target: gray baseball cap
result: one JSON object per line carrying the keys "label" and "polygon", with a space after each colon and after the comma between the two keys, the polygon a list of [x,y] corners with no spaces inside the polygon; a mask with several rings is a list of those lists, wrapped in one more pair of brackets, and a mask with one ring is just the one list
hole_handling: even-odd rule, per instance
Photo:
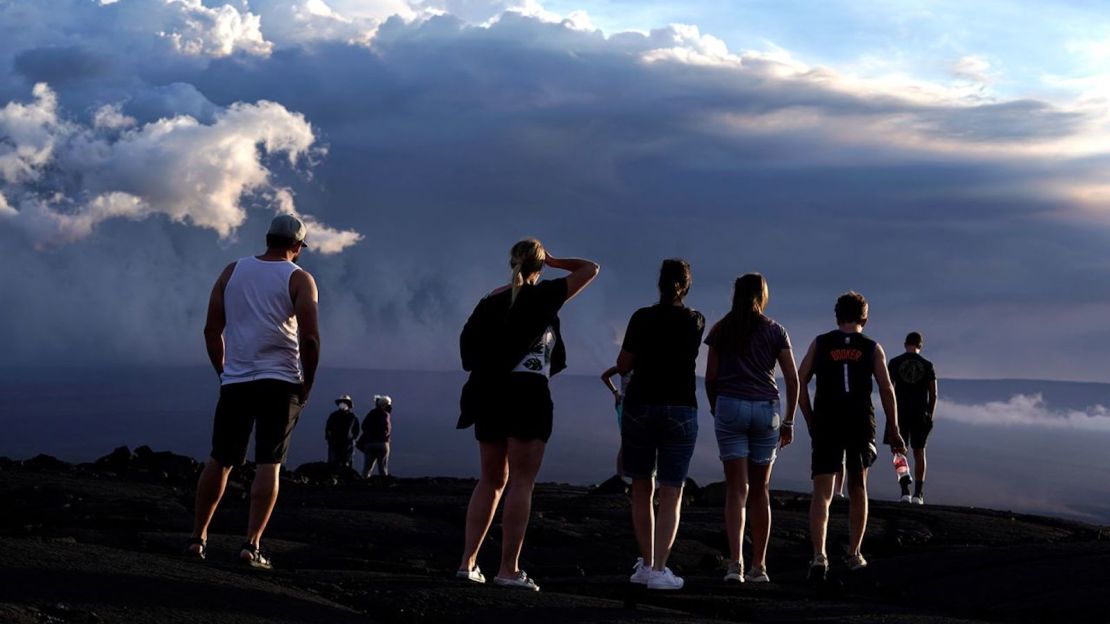
{"label": "gray baseball cap", "polygon": [[305,243],[305,247],[309,247],[306,243],[307,229],[304,223],[298,218],[290,214],[282,214],[275,217],[272,221],[267,234],[291,239],[297,242]]}

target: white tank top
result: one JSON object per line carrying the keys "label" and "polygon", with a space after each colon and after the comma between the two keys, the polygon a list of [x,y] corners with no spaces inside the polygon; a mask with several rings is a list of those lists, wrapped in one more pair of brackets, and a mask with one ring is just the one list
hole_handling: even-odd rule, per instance
{"label": "white tank top", "polygon": [[224,292],[224,303],[226,323],[224,332],[225,348],[224,372],[220,381],[225,385],[263,379],[274,379],[300,384],[303,380],[299,350],[298,324],[294,311],[289,285],[292,274],[301,269],[290,261],[264,261],[252,256],[237,261]]}

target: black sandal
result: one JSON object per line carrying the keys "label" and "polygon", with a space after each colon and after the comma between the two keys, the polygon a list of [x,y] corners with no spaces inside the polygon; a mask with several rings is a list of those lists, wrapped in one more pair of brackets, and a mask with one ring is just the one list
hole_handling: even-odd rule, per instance
{"label": "black sandal", "polygon": [[[244,543],[241,548],[239,559],[241,562],[254,568],[269,570],[273,569],[272,562],[268,556],[262,552],[260,548],[250,543]],[[244,553],[247,553],[248,557],[244,557]]]}
{"label": "black sandal", "polygon": [[[184,547],[183,552],[185,556],[194,558],[200,560],[205,560],[207,555],[207,545],[206,540],[193,537],[188,539]],[[195,549],[193,548],[199,545],[199,549]]]}

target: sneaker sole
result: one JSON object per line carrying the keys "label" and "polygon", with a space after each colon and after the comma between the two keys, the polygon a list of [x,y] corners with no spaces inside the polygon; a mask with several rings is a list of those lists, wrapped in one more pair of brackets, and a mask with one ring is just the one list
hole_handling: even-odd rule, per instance
{"label": "sneaker sole", "polygon": [[494,585],[508,589],[538,592],[541,589],[537,586],[533,586],[519,585],[508,583],[500,583],[494,580]]}
{"label": "sneaker sole", "polygon": [[674,591],[681,590],[685,585],[676,587],[670,586],[662,587],[664,586],[654,586],[648,585],[647,589],[654,591]]}
{"label": "sneaker sole", "polygon": [[724,582],[729,583],[741,583],[745,582],[744,577],[737,574],[727,574],[724,578]]}

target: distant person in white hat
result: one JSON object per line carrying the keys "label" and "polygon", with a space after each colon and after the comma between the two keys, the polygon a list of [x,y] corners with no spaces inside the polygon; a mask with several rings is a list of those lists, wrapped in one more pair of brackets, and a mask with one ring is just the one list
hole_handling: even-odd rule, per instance
{"label": "distant person in white hat", "polygon": [[351,467],[353,459],[354,441],[358,437],[360,429],[359,421],[353,410],[353,401],[350,395],[343,395],[335,400],[337,409],[330,414],[326,422],[325,437],[328,447],[328,463],[333,466],[340,466]]}
{"label": "distant person in white hat", "polygon": [[384,477],[389,476],[389,463],[390,449],[392,400],[390,396],[378,395],[374,397],[375,407],[367,414],[362,424],[362,434],[358,441],[358,447],[364,454],[364,461],[363,478],[369,478],[376,464],[378,475]]}
{"label": "distant person in white hat", "polygon": [[307,229],[302,221],[290,214],[274,217],[266,237],[267,250],[263,255],[245,257],[225,267],[211,291],[204,336],[210,360],[220,380],[220,392],[214,418],[212,449],[197,484],[194,533],[186,545],[186,554],[202,559],[206,557],[208,528],[224,492],[231,467],[244,464],[254,430],[256,473],[251,486],[249,518],[246,539],[238,555],[242,562],[256,568],[272,568],[270,560],[260,549],[260,540],[277,500],[279,471],[287,456],[292,432],[312,389],[319,360],[318,293],[314,278],[295,263],[306,246]]}

